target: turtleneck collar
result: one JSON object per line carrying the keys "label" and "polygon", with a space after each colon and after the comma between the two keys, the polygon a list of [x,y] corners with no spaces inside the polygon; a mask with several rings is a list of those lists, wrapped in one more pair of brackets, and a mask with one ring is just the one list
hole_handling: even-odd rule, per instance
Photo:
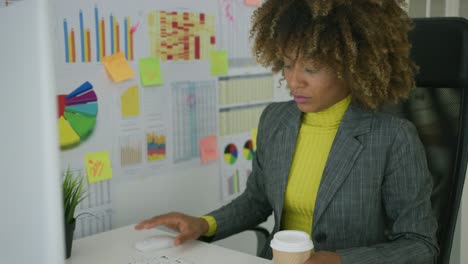
{"label": "turtleneck collar", "polygon": [[318,112],[304,113],[302,116],[302,125],[316,127],[338,127],[351,101],[351,96],[347,96],[347,97],[338,102],[326,109],[322,111]]}

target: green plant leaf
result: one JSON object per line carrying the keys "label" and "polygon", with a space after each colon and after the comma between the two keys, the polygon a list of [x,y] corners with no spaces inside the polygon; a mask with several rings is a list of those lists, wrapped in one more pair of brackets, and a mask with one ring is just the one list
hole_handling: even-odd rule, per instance
{"label": "green plant leaf", "polygon": [[75,210],[78,204],[86,198],[87,189],[85,187],[84,179],[83,175],[79,174],[75,176],[68,166],[63,176],[63,191],[64,213],[65,221],[68,223],[72,223],[74,220],[74,216]]}

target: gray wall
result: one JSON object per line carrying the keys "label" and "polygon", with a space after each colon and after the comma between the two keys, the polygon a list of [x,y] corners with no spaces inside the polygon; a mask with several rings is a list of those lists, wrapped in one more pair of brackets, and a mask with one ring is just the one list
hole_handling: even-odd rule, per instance
{"label": "gray wall", "polygon": [[55,96],[53,92],[54,86],[52,65],[53,61],[50,46],[51,41],[48,6],[48,0],[35,0],[33,1],[16,1],[7,7],[0,3],[0,32],[1,38],[0,59],[0,85],[2,92],[0,99],[0,117],[1,123],[0,136],[2,140],[0,162],[2,183],[0,185],[0,213],[0,249],[1,263],[25,263],[54,264],[63,263],[64,256],[62,199],[60,191],[61,187],[58,168],[58,143],[55,113]]}

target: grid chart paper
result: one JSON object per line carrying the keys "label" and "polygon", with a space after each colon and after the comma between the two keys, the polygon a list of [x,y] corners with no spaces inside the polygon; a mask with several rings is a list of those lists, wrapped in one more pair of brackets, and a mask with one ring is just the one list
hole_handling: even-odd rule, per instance
{"label": "grid chart paper", "polygon": [[[111,190],[111,181],[102,181],[92,184],[86,184],[87,190],[87,195],[78,205],[75,212],[76,224],[74,235],[74,239],[77,239],[106,231],[111,230],[113,223],[113,218]],[[79,174],[84,175],[84,170],[76,169],[72,173],[79,175]]]}
{"label": "grid chart paper", "polygon": [[262,105],[250,107],[243,107],[227,109],[220,111],[220,120],[219,124],[220,128],[220,136],[224,136],[229,135],[245,132],[258,127],[260,117],[263,111],[267,104],[262,104]]}
{"label": "grid chart paper", "polygon": [[274,80],[272,74],[259,74],[261,75],[239,76],[235,76],[223,77],[219,79],[219,94],[218,98],[219,106],[219,126],[220,136],[226,136],[245,132],[258,127],[258,123],[262,112],[266,106],[273,101],[273,95]]}
{"label": "grid chart paper", "polygon": [[172,84],[173,102],[172,101],[173,115],[173,133],[174,161],[177,162],[193,159],[199,157],[199,140],[204,137],[217,134],[217,129],[216,86],[216,81],[199,81],[197,82],[176,82]]}
{"label": "grid chart paper", "polygon": [[219,0],[218,4],[219,12],[219,23],[221,27],[220,32],[221,49],[228,51],[229,57],[229,63],[230,67],[242,67],[256,65],[255,59],[252,53],[252,45],[249,40],[251,24],[251,18],[256,8],[251,6],[245,5],[243,0]]}
{"label": "grid chart paper", "polygon": [[273,95],[274,80],[272,74],[267,74],[265,75],[244,76],[230,77],[222,77],[219,81],[219,104],[222,106],[226,106],[251,102],[268,101],[272,101],[274,94]]}
{"label": "grid chart paper", "polygon": [[215,34],[215,29],[214,16],[201,13],[179,12],[154,11],[149,13],[148,20],[150,43],[150,54],[154,57],[159,57],[162,61],[173,60],[197,60],[209,58],[209,52],[215,48],[216,39]]}

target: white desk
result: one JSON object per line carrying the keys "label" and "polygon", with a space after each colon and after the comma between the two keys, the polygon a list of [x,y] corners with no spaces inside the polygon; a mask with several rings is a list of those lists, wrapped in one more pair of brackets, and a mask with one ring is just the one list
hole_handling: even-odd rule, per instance
{"label": "white desk", "polygon": [[199,241],[190,241],[176,247],[163,250],[144,253],[137,251],[133,246],[135,242],[155,234],[167,232],[158,229],[139,231],[134,230],[134,225],[124,227],[73,241],[71,256],[66,262],[66,264],[127,264],[132,261],[143,259],[148,257],[165,255],[169,257],[179,257],[196,264],[217,264],[221,263],[226,264],[270,264],[273,262],[261,258]]}

